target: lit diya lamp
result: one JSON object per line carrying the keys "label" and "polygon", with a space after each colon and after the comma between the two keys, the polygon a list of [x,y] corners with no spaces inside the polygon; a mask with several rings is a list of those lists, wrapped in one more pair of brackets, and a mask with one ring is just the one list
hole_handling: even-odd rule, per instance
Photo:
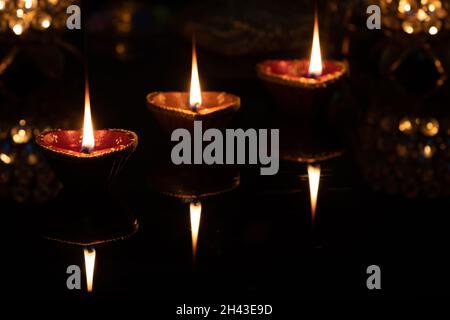
{"label": "lit diya lamp", "polygon": [[320,44],[318,16],[316,11],[315,17],[313,41],[310,59],[296,60],[267,60],[257,65],[257,74],[263,80],[282,110],[286,113],[291,114],[312,114],[318,111],[317,108],[323,108],[328,106],[332,100],[336,85],[340,83],[348,71],[347,65],[343,62],[328,60],[323,61]]}
{"label": "lit diya lamp", "polygon": [[224,92],[207,92],[201,91],[197,62],[195,43],[193,39],[192,56],[192,68],[191,75],[190,92],[154,92],[147,95],[147,104],[149,109],[155,117],[162,128],[171,132],[178,128],[183,128],[192,129],[194,121],[203,121],[203,128],[220,128],[224,127],[240,107],[240,98],[234,95]]}
{"label": "lit diya lamp", "polygon": [[43,219],[44,236],[49,239],[71,244],[87,247],[101,243],[124,238],[136,232],[138,228],[138,222],[136,218],[124,210],[120,205],[122,198],[121,194],[112,196],[111,184],[137,146],[138,138],[134,132],[118,129],[93,130],[88,86],[86,82],[84,124],[82,130],[67,130],[57,129],[47,131],[36,137],[36,143],[62,183],[64,187],[51,207],[48,213]]}

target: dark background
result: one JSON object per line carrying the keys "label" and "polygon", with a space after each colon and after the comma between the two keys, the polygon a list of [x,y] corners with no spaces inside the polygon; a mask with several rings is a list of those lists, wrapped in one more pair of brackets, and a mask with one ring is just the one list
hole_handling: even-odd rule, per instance
{"label": "dark background", "polygon": [[[61,49],[61,67],[50,76],[43,74],[33,61],[39,53],[21,53],[1,79],[3,93],[0,97],[1,122],[4,128],[25,117],[38,126],[53,126],[64,121],[74,128],[81,127],[83,110],[83,59],[87,56],[94,122],[98,128],[129,128],[139,134],[139,145],[119,180],[124,202],[140,219],[140,231],[129,240],[98,246],[93,295],[88,296],[84,290],[69,291],[66,287],[66,267],[72,264],[83,266],[82,248],[62,245],[41,238],[36,224],[49,205],[27,200],[17,203],[6,190],[0,200],[2,255],[0,271],[2,288],[11,298],[50,298],[89,301],[107,298],[171,299],[184,303],[191,301],[223,303],[230,301],[272,302],[281,299],[320,298],[401,298],[441,296],[447,292],[448,244],[446,216],[450,209],[448,194],[387,192],[392,182],[383,175],[374,183],[364,175],[368,166],[377,166],[395,173],[397,164],[389,162],[389,154],[377,153],[378,157],[360,160],[365,151],[360,131],[367,113],[374,108],[388,115],[409,114],[448,119],[448,89],[446,85],[434,96],[423,99],[416,97],[417,90],[393,92],[378,70],[380,51],[386,37],[381,31],[369,31],[363,27],[364,13],[356,2],[339,3],[339,13],[352,10],[353,23],[360,29],[350,35],[343,19],[329,14],[329,3],[321,2],[324,56],[338,59],[345,57],[339,47],[344,34],[351,40],[351,50],[347,57],[352,67],[350,77],[346,80],[345,115],[338,123],[340,143],[346,151],[343,156],[323,163],[318,205],[317,227],[311,231],[308,183],[306,165],[282,163],[279,174],[273,177],[259,176],[259,167],[241,166],[241,184],[238,189],[203,201],[197,263],[192,267],[189,222],[189,204],[158,193],[147,177],[153,158],[168,150],[160,145],[164,139],[145,105],[145,96],[151,91],[188,90],[191,57],[190,28],[193,21],[202,33],[210,22],[218,29],[226,27],[210,17],[218,14],[246,21],[264,30],[258,23],[258,11],[271,12],[273,24],[286,28],[295,24],[308,35],[312,33],[312,5],[288,1],[232,1],[202,2],[171,1],[141,2],[129,33],[117,32],[107,13],[126,3],[117,1],[91,1],[88,5],[82,31],[66,31],[60,38],[79,49],[78,57]],[[234,54],[199,40],[198,53],[201,82],[204,90],[221,90],[241,96],[242,106],[231,126],[246,128],[274,128],[273,112],[277,107],[256,75],[255,64],[267,58],[308,57],[311,38],[307,35],[289,48],[274,50],[255,49]],[[366,268],[374,263],[382,269],[382,291],[369,291],[366,286]],[[425,77],[428,68],[413,65],[424,60],[415,56],[405,70],[418,78]],[[434,164],[419,158],[403,165],[415,169],[434,168]],[[2,50],[16,42],[0,33]],[[412,184],[426,189],[418,174],[411,176]],[[51,44],[38,45],[20,44],[34,50],[48,49]],[[384,142],[396,141],[399,136],[384,133]],[[119,42],[125,45],[127,52],[121,55],[115,49]],[[375,130],[367,139],[375,144],[380,138]],[[224,47],[242,39],[231,38]],[[421,101],[422,105],[410,105],[411,101]],[[9,182],[1,188],[7,189],[15,182]],[[58,61],[50,59],[49,64],[54,66]],[[340,38],[331,35],[342,32]],[[191,17],[198,10],[198,18]]]}

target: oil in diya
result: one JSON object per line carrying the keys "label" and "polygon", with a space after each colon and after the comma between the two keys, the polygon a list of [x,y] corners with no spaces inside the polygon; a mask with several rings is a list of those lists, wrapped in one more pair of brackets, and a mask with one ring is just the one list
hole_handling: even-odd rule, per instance
{"label": "oil in diya", "polygon": [[154,92],[147,95],[147,106],[156,119],[160,126],[166,131],[171,132],[178,128],[192,129],[194,121],[203,121],[203,128],[224,128],[229,121],[240,107],[240,98],[229,93],[221,92],[202,91],[200,84],[195,45],[195,41],[193,41],[192,54],[192,68],[191,75],[190,92]]}
{"label": "oil in diya", "polygon": [[310,59],[290,60],[267,60],[257,65],[257,74],[259,78],[263,80],[268,89],[281,109],[283,113],[290,115],[313,115],[320,112],[322,108],[327,108],[330,104],[338,86],[348,71],[347,64],[341,61],[327,60],[323,60],[320,43],[318,16],[316,11],[315,17],[313,42]]}
{"label": "oil in diya", "polygon": [[72,244],[87,246],[127,237],[138,230],[138,220],[130,213],[123,209],[120,205],[123,199],[123,194],[111,196],[112,184],[130,156],[137,147],[138,137],[134,132],[121,129],[94,130],[92,121],[88,86],[86,82],[84,124],[82,130],[74,130],[56,129],[47,131],[36,137],[36,143],[58,177],[63,184],[63,188],[47,214],[43,219],[43,235],[49,239]]}

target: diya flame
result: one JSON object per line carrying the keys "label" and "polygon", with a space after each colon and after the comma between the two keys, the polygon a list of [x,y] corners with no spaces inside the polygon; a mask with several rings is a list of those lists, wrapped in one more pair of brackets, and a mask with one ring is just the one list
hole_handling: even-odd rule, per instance
{"label": "diya flame", "polygon": [[315,16],[313,40],[313,42],[311,52],[309,70],[309,75],[315,77],[322,75],[323,69],[321,49],[320,44],[319,27],[317,10],[316,9]]}
{"label": "diya flame", "polygon": [[192,48],[192,64],[191,75],[190,92],[189,101],[190,107],[195,110],[194,111],[202,105],[202,102],[201,89],[198,70],[197,59],[195,44],[195,39],[193,39]]}
{"label": "diya flame", "polygon": [[95,148],[94,130],[92,121],[90,101],[89,88],[88,82],[86,80],[85,95],[85,102],[84,117],[83,130],[82,147],[82,151],[89,153]]}

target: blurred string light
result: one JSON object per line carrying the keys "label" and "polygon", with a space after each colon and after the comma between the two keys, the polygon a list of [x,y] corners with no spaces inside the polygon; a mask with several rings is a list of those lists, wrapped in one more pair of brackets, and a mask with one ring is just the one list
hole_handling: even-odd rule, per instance
{"label": "blurred string light", "polygon": [[423,135],[428,137],[432,137],[438,134],[440,126],[438,120],[434,118],[418,118],[414,119],[406,117],[400,120],[398,127],[401,132],[407,134],[412,134],[420,130]]}
{"label": "blurred string light", "polygon": [[408,34],[428,34],[433,36],[438,34],[442,30],[448,26],[448,21],[447,21],[449,9],[448,5],[448,1],[434,0],[380,0],[383,14],[383,24],[387,27],[395,30],[399,29]]}
{"label": "blurred string light", "polygon": [[67,17],[66,10],[68,6],[78,2],[77,0],[0,0],[0,32],[5,32],[10,31],[19,37],[29,30],[38,30],[43,31],[51,28],[60,29],[65,26],[65,20]]}
{"label": "blurred string light", "polygon": [[33,142],[33,137],[47,127],[39,125],[40,130],[37,126],[32,126],[24,119],[22,119],[12,127],[0,122],[0,202],[4,199],[11,200],[20,203],[44,203],[54,198],[61,187],[58,180],[42,157],[35,149]]}
{"label": "blurred string light", "polygon": [[407,197],[414,198],[422,196],[428,197],[445,196],[450,196],[450,118],[418,115],[413,113],[401,116],[397,113],[381,112],[372,110],[366,114],[359,132],[359,142],[357,146],[357,160],[360,165],[364,176],[372,187],[378,191],[384,191],[391,194],[401,194]]}

